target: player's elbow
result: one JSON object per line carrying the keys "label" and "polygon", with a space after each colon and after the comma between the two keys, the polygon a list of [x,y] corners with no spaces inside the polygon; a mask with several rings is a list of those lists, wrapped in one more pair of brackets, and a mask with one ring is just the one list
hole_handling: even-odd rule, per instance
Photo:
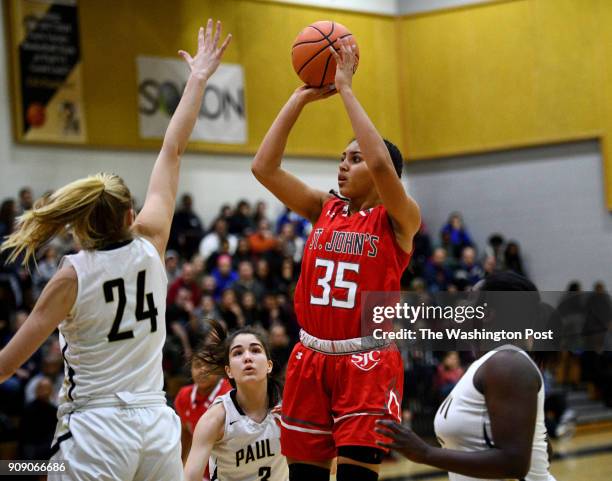
{"label": "player's elbow", "polygon": [[4,383],[6,381],[11,377],[12,373],[5,369],[5,366],[0,365],[0,384]]}
{"label": "player's elbow", "polygon": [[259,165],[254,162],[253,162],[251,166],[251,171],[253,175],[257,178],[262,174],[260,174],[261,168]]}
{"label": "player's elbow", "polygon": [[529,470],[529,466],[528,464],[525,466],[518,467],[511,469],[513,470],[508,471],[508,476],[506,476],[510,479],[524,479],[527,474],[528,474]]}
{"label": "player's elbow", "polygon": [[512,454],[507,456],[507,471],[504,477],[514,479],[523,479],[529,473],[531,459],[530,458],[530,452],[529,455],[523,454]]}
{"label": "player's elbow", "polygon": [[274,169],[267,168],[263,163],[256,160],[254,160],[251,166],[251,171],[255,178],[261,181],[262,180],[270,177],[273,173]]}
{"label": "player's elbow", "polygon": [[166,158],[179,160],[182,155],[185,151],[186,145],[181,146],[176,142],[165,140],[162,146],[162,151],[165,155]]}

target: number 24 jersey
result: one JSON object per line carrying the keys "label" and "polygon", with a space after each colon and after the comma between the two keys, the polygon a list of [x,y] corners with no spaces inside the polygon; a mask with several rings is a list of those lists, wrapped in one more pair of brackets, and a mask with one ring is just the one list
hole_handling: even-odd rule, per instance
{"label": "number 24 jersey", "polygon": [[84,251],[64,257],[64,262],[69,262],[76,271],[78,279],[78,291],[75,303],[68,318],[60,323],[60,343],[65,363],[65,380],[60,396],[60,403],[72,402],[79,399],[113,395],[117,393],[163,393],[162,350],[166,334],[165,316],[167,281],[165,268],[155,247],[146,239],[137,237],[132,240],[109,250]]}

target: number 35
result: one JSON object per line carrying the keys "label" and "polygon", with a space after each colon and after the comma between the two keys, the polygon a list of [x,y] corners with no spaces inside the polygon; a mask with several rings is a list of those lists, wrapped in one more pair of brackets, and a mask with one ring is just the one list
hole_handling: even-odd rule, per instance
{"label": "number 35", "polygon": [[317,280],[317,285],[323,287],[323,293],[321,297],[317,297],[311,294],[310,301],[311,305],[319,305],[324,306],[330,304],[331,281],[335,270],[336,272],[334,283],[334,287],[348,290],[345,300],[331,297],[331,306],[334,307],[350,309],[354,307],[357,288],[357,283],[345,280],[344,275],[347,270],[359,274],[359,264],[355,263],[342,262],[338,262],[336,267],[336,262],[329,260],[317,258],[315,263],[315,267],[324,267],[325,271],[322,277]]}

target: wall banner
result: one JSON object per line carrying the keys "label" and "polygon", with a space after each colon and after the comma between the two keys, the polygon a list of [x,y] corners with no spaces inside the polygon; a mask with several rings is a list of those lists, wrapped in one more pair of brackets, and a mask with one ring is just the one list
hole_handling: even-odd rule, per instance
{"label": "wall banner", "polygon": [[[243,144],[247,142],[247,127],[244,97],[244,73],[241,65],[223,63],[209,80],[206,89],[196,125],[190,140],[230,144]],[[189,68],[183,60],[144,56],[140,56],[136,59],[138,74],[139,128],[141,138],[163,138],[170,118],[178,105],[189,74]]]}
{"label": "wall banner", "polygon": [[86,141],[82,93],[81,68],[81,54],[77,6],[76,0],[16,0],[13,4],[14,12],[12,30],[14,36],[13,40],[16,50],[16,87],[18,99],[16,124],[18,137],[23,142],[71,142],[82,143]]}

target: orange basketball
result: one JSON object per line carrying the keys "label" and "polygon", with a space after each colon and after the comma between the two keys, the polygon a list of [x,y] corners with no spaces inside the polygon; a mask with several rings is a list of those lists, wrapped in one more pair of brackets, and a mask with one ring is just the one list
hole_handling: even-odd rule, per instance
{"label": "orange basketball", "polygon": [[[350,38],[356,44],[351,32],[344,26],[334,21],[319,21],[310,25],[301,31],[294,42],[292,49],[292,62],[294,69],[302,81],[308,86],[319,87],[334,83],[336,68],[336,62],[328,48],[332,46],[339,51],[337,40],[341,38]],[[359,51],[357,46],[356,55],[359,60]]]}
{"label": "orange basketball", "polygon": [[26,113],[26,119],[28,126],[33,127],[41,127],[45,122],[46,116],[45,107],[42,103],[34,102],[28,105]]}

